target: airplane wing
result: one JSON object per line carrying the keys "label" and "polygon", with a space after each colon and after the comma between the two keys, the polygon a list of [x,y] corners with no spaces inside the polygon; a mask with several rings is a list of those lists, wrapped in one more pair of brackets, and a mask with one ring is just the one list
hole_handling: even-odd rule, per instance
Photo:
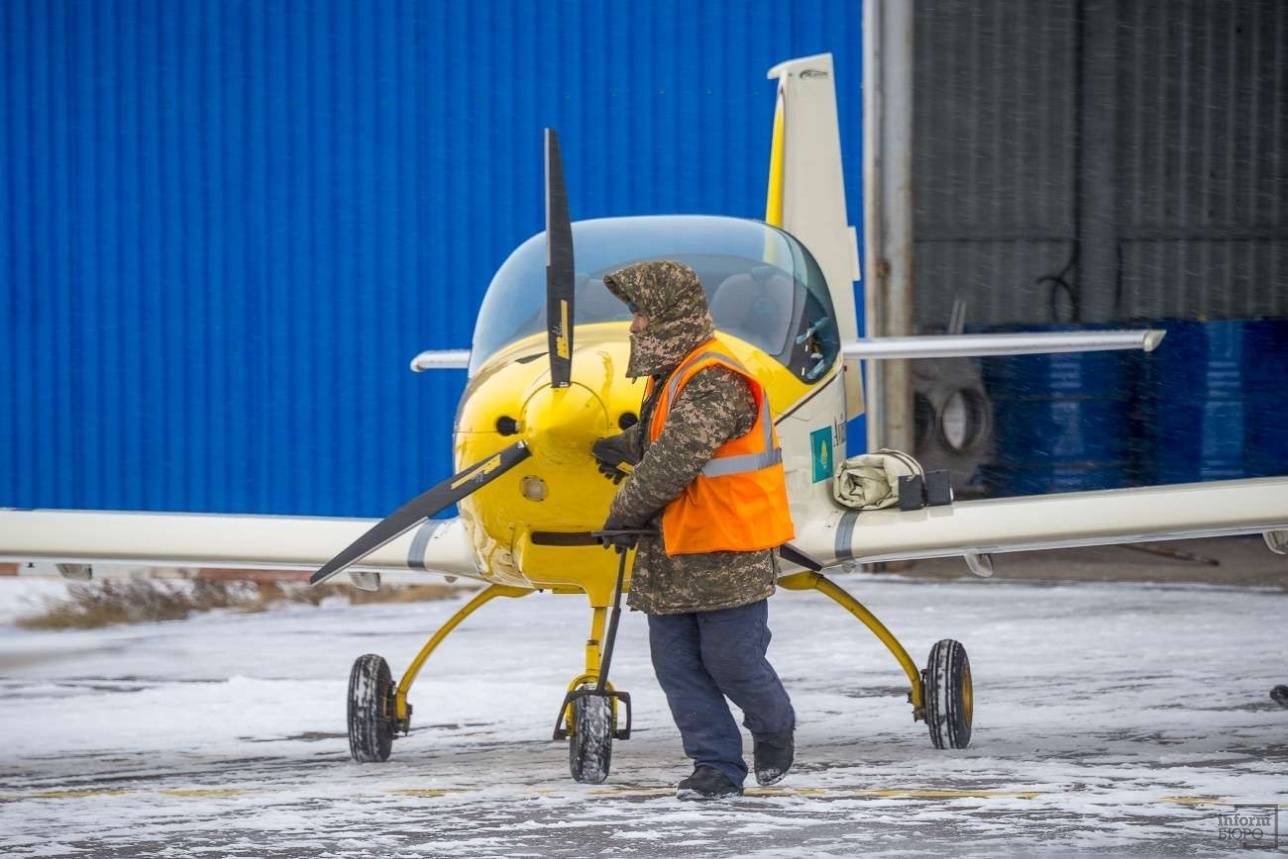
{"label": "airplane wing", "polygon": [[463,369],[468,367],[470,354],[470,350],[426,350],[416,355],[410,362],[410,367],[413,372],[420,372],[432,369]]}
{"label": "airplane wing", "polygon": [[[0,510],[0,561],[41,561],[68,564],[110,563],[160,567],[198,567],[228,569],[316,570],[376,524],[377,520],[351,518],[51,510]],[[379,585],[380,579],[422,581],[430,573],[481,579],[468,532],[459,518],[430,519],[371,553],[351,567],[353,584],[368,589]]]}
{"label": "airplane wing", "polygon": [[[962,556],[977,575],[991,575],[991,556],[997,553],[1260,533],[1271,550],[1288,556],[1288,476],[970,501],[912,511],[835,509],[820,518],[799,525],[793,547],[826,568],[852,562],[872,562]],[[0,562],[101,563],[232,569],[315,570],[374,525],[376,520],[316,517],[43,510],[0,510]],[[391,581],[423,580],[427,573],[482,579],[463,522],[455,519],[430,520],[365,557],[350,569],[355,585],[372,588],[385,578]]]}
{"label": "airplane wing", "polygon": [[991,556],[995,553],[1261,533],[1272,550],[1288,555],[1288,476],[1276,477],[969,501],[908,511],[893,509],[862,511],[839,508],[821,518],[798,526],[793,546],[825,567],[852,561],[870,562],[963,556],[974,573],[991,575]]}
{"label": "airplane wing", "polygon": [[938,335],[864,338],[843,344],[842,353],[848,358],[875,359],[976,357],[1008,355],[1121,350],[1153,351],[1162,341],[1167,331],[1160,329],[1131,329],[1127,330],[1052,332],[1027,332],[961,335]]}

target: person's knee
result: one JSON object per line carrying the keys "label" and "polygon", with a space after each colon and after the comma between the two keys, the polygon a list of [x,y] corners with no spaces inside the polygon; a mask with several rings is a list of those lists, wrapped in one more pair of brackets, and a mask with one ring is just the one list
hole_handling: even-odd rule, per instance
{"label": "person's knee", "polygon": [[650,649],[650,655],[655,671],[660,677],[664,674],[685,673],[703,670],[703,662],[700,650],[696,642],[685,642],[681,641],[665,645],[653,645]]}
{"label": "person's knee", "polygon": [[707,684],[711,682],[707,670],[696,652],[689,654],[669,653],[661,654],[654,652],[652,660],[655,674],[660,685],[666,690],[685,687],[702,682],[705,677]]}
{"label": "person's knee", "polygon": [[703,641],[701,649],[702,664],[721,687],[726,689],[743,685],[763,683],[772,679],[775,675],[762,650],[748,646],[746,641],[713,639]]}
{"label": "person's knee", "polygon": [[736,609],[710,613],[702,619],[700,648],[703,664],[714,674],[718,672],[731,677],[756,675],[771,670],[765,657],[770,636],[763,604],[754,604]]}
{"label": "person's knee", "polygon": [[690,616],[650,616],[649,621],[649,635],[650,655],[655,669],[660,670],[664,667],[670,669],[690,668],[700,665],[699,642],[696,625]]}

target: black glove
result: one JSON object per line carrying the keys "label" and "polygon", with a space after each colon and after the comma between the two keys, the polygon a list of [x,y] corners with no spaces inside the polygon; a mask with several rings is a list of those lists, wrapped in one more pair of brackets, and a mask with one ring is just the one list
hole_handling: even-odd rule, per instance
{"label": "black glove", "polygon": [[644,536],[654,536],[659,532],[655,529],[645,526],[631,526],[616,520],[610,515],[601,529],[591,533],[603,548],[614,548],[619,552],[623,552],[635,546],[639,539]]}
{"label": "black glove", "polygon": [[617,484],[625,477],[633,472],[634,461],[622,435],[598,439],[592,446],[592,455],[596,461],[598,469],[605,477]]}
{"label": "black glove", "polygon": [[626,551],[635,546],[638,540],[638,535],[631,533],[623,533],[611,531],[594,532],[600,545],[605,549],[612,548],[619,552]]}

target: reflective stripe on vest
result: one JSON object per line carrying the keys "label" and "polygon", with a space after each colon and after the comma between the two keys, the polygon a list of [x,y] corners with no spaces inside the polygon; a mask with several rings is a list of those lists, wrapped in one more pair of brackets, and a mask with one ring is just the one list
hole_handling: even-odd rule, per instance
{"label": "reflective stripe on vest", "polygon": [[[703,466],[701,473],[709,478],[756,471],[782,462],[782,449],[773,443],[773,424],[767,396],[762,392],[759,417],[762,428],[763,450],[757,454],[737,454],[713,457]],[[709,358],[736,369],[744,376],[755,378],[735,357],[724,352],[714,351],[705,351],[689,358],[674,370],[666,387],[666,409],[668,414],[674,403],[676,390],[688,369],[695,364]]]}
{"label": "reflective stripe on vest", "polygon": [[761,453],[732,455],[712,458],[703,466],[701,473],[708,477],[713,477],[759,470],[780,463],[782,459],[781,448],[774,446],[772,437],[773,427],[767,396],[761,395],[761,420],[764,449]]}

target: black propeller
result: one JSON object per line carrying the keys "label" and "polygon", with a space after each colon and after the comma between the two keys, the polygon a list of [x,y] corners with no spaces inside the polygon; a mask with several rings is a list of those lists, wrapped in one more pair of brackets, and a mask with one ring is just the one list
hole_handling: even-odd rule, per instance
{"label": "black propeller", "polygon": [[547,325],[552,388],[561,388],[570,385],[574,316],[574,260],[570,216],[557,135],[553,129],[547,128],[545,132],[545,167],[547,274]]}
{"label": "black propeller", "polygon": [[309,583],[315,585],[324,582],[447,507],[457,502],[501,475],[531,455],[525,442],[520,441],[456,474],[406,503],[373,527],[311,576]]}
{"label": "black propeller", "polygon": [[[547,325],[552,387],[561,388],[570,385],[574,314],[574,265],[570,216],[556,131],[547,127],[545,131],[546,229],[547,259]],[[311,576],[310,583],[315,585],[326,581],[437,513],[462,499],[504,473],[531,455],[525,443],[521,441],[451,477],[406,503],[373,527]]]}

